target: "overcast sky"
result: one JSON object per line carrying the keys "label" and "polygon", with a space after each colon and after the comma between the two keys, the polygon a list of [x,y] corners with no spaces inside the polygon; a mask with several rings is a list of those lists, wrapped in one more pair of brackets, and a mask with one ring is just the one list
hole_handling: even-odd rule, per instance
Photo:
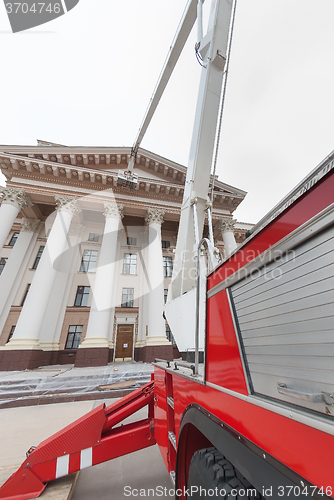
{"label": "overcast sky", "polygon": [[[12,35],[4,6],[0,4],[1,76],[1,97],[0,144],[36,145],[37,138],[68,145],[101,146],[131,146],[134,140],[173,37],[186,4],[186,0],[80,0],[79,4],[67,14],[45,25]],[[234,214],[239,221],[256,222],[326,156],[334,149],[333,123],[334,111],[334,0],[238,0],[218,167],[219,179],[248,192],[247,197]],[[201,69],[194,55],[195,33],[194,29],[167,90],[142,144],[144,148],[187,166],[199,78]]]}

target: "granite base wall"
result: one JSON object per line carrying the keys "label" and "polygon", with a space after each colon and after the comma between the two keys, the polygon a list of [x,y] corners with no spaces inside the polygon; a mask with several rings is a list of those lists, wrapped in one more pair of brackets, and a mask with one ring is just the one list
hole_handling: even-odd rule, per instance
{"label": "granite base wall", "polygon": [[[78,348],[75,359],[75,367],[104,366],[108,364],[110,358],[113,354],[113,349],[109,349],[108,347],[104,347],[100,348]],[[112,351],[112,353],[109,352]]]}
{"label": "granite base wall", "polygon": [[173,345],[159,345],[157,346],[145,346],[141,348],[135,348],[134,357],[135,361],[149,362],[153,362],[157,358],[173,361]]}
{"label": "granite base wall", "polygon": [[39,350],[28,350],[4,350],[0,351],[0,371],[19,371],[29,369],[35,369],[42,365],[43,351]]}

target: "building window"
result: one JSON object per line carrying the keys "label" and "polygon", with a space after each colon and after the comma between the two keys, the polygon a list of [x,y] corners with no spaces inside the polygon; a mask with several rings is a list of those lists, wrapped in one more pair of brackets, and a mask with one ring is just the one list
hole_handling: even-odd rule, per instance
{"label": "building window", "polygon": [[164,289],[164,304],[166,304],[168,295],[168,289]]}
{"label": "building window", "polygon": [[43,251],[45,247],[46,246],[40,246],[39,250],[34,263],[32,269],[37,269],[37,267],[41,258]]}
{"label": "building window", "polygon": [[170,241],[162,240],[162,247],[163,249],[167,249],[170,248]]}
{"label": "building window", "polygon": [[137,242],[137,239],[133,237],[127,237],[127,245],[134,246],[136,246]]}
{"label": "building window", "polygon": [[164,277],[171,277],[172,275],[172,271],[173,267],[172,258],[171,256],[163,256],[163,271]]}
{"label": "building window", "polygon": [[10,246],[14,246],[16,242],[19,235],[19,232],[14,232],[10,240],[8,245]]}
{"label": "building window", "polygon": [[172,333],[169,325],[166,322],[165,328],[166,326],[166,336],[169,341],[174,345],[176,345],[176,343]]}
{"label": "building window", "polygon": [[75,301],[74,306],[78,306],[85,307],[87,306],[90,289],[90,287],[88,286],[78,286]]}
{"label": "building window", "polygon": [[11,339],[14,333],[16,326],[17,325],[13,325],[11,328],[8,338],[7,342],[9,342]]}
{"label": "building window", "polygon": [[25,291],[21,304],[21,306],[23,306],[25,302],[26,298],[30,288],[31,284],[28,284]]}
{"label": "building window", "polygon": [[123,288],[122,293],[122,300],[121,307],[133,307],[134,295],[134,289],[132,288]]}
{"label": "building window", "polygon": [[96,250],[84,250],[81,263],[80,270],[80,271],[85,272],[94,272],[96,268],[96,266],[98,251]]}
{"label": "building window", "polygon": [[65,347],[65,349],[76,349],[79,347],[82,333],[83,329],[83,325],[70,325],[69,328],[66,342]]}
{"label": "building window", "polygon": [[124,255],[123,268],[123,274],[126,274],[135,275],[137,271],[137,256],[138,255],[134,254],[125,253]]}
{"label": "building window", "polygon": [[96,233],[89,233],[88,241],[95,242],[99,242],[99,239],[100,235]]}
{"label": "building window", "polygon": [[1,274],[5,266],[8,259],[6,258],[1,258],[0,261],[0,274]]}

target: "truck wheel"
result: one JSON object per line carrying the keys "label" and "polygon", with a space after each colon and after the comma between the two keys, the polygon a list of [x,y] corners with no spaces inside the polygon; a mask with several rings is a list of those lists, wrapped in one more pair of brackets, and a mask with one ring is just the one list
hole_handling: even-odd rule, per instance
{"label": "truck wheel", "polygon": [[193,455],[189,469],[188,482],[187,489],[189,492],[188,498],[195,500],[202,500],[205,496],[212,499],[241,500],[254,499],[259,500],[263,498],[260,494],[225,458],[216,448],[208,448],[196,451]]}

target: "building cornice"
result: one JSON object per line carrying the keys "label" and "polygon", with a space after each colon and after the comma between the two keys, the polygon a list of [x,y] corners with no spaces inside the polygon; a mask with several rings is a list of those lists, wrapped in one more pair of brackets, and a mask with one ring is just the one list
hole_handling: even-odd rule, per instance
{"label": "building cornice", "polygon": [[[44,168],[50,167],[55,176],[62,174],[71,179],[71,166],[83,171],[83,176],[88,170],[94,183],[94,175],[109,175],[108,169],[113,168],[117,169],[127,168],[130,158],[131,148],[124,147],[120,148],[62,147],[8,146],[0,146],[0,162],[5,170],[12,163],[14,169],[19,170],[21,166],[29,171],[41,169],[44,174]],[[184,185],[186,177],[187,167],[140,148],[136,158],[135,168],[140,167],[149,173],[164,176],[167,183],[179,184]],[[246,192],[215,179],[216,187],[242,199],[246,196]],[[65,172],[60,172],[61,168]],[[104,184],[105,179],[101,179]]]}
{"label": "building cornice", "polygon": [[[89,192],[101,192],[111,189],[115,196],[119,196],[126,195],[127,198],[132,199],[140,197],[148,200],[152,199],[157,201],[170,202],[175,200],[176,203],[181,204],[185,187],[179,184],[175,184],[167,180],[151,179],[139,176],[138,188],[135,190],[127,190],[117,185],[117,173],[106,172],[104,173],[96,169],[86,168],[79,169],[73,166],[62,167],[58,165],[42,161],[38,163],[25,159],[21,159],[16,157],[0,155],[0,163],[5,172],[10,179],[7,185],[14,186],[18,178],[24,182],[16,183],[24,186],[33,182],[49,183],[61,189],[61,186],[66,186],[74,191],[78,189],[83,189]],[[231,193],[224,191],[218,191],[214,193],[214,209],[226,209],[232,213],[244,198],[236,193]],[[4,165],[4,160],[7,160]]]}

